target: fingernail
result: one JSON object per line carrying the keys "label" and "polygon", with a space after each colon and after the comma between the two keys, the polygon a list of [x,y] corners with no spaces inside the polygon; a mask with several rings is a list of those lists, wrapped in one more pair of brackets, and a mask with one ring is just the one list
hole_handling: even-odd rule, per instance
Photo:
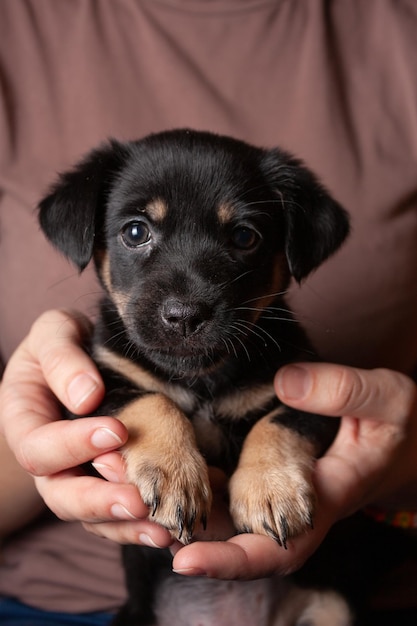
{"label": "fingernail", "polygon": [[305,368],[297,365],[289,365],[279,372],[277,382],[278,382],[277,389],[280,399],[299,400],[305,397],[310,390],[311,384],[311,379],[309,374]]}
{"label": "fingernail", "polygon": [[109,466],[105,464],[99,463],[95,463],[95,462],[91,464],[97,471],[97,472],[107,480],[114,483],[120,483],[120,481],[119,477],[115,471]]}
{"label": "fingernail", "polygon": [[169,550],[173,558],[177,554],[178,552],[178,551],[184,547],[180,542],[176,541],[175,541],[169,546]]}
{"label": "fingernail", "polygon": [[164,547],[157,544],[156,544],[150,536],[144,533],[140,533],[142,534],[139,534],[139,542],[143,545],[150,547],[156,548],[160,548]]}
{"label": "fingernail", "polygon": [[107,427],[100,427],[94,431],[91,437],[91,442],[96,448],[101,449],[105,449],[114,448],[117,444],[119,447],[123,443],[121,438],[115,433]]}
{"label": "fingernail", "polygon": [[112,514],[114,518],[123,520],[130,519],[137,520],[140,518],[135,517],[125,506],[119,503],[118,503],[111,505],[111,514]]}
{"label": "fingernail", "polygon": [[67,391],[69,400],[73,408],[76,409],[80,407],[84,401],[97,390],[98,386],[97,382],[89,375],[85,373],[82,373],[72,380],[68,387]]}
{"label": "fingernail", "polygon": [[182,569],[175,569],[171,570],[175,573],[187,576],[195,576],[206,577],[208,576],[207,572],[199,568],[184,568]]}

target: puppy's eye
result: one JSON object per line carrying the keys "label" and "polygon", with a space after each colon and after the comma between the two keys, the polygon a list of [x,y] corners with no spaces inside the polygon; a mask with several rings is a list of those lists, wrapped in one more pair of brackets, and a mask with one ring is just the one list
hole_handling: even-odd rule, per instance
{"label": "puppy's eye", "polygon": [[136,221],[132,222],[125,226],[121,232],[121,236],[123,241],[126,246],[130,248],[134,248],[139,247],[150,242],[151,238],[151,233],[148,225],[143,221]]}
{"label": "puppy's eye", "polygon": [[240,226],[233,229],[231,236],[231,241],[234,246],[235,247],[241,250],[251,250],[256,247],[260,240],[260,235],[256,231],[249,227],[245,226]]}

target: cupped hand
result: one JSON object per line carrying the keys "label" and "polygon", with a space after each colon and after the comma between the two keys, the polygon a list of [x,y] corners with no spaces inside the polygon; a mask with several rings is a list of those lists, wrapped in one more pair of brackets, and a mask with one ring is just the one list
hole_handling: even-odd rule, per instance
{"label": "cupped hand", "polygon": [[[263,577],[275,572],[287,574],[298,569],[317,548],[331,527],[336,521],[366,505],[379,500],[392,501],[396,498],[398,505],[417,507],[417,463],[415,459],[415,450],[417,446],[417,424],[416,387],[410,379],[399,373],[382,369],[369,371],[327,364],[301,364],[288,366],[278,372],[275,383],[277,394],[285,404],[307,411],[330,416],[342,416],[340,430],[333,444],[324,456],[317,461],[314,474],[317,497],[317,510],[313,529],[290,541],[286,550],[268,537],[250,534],[235,535],[224,541],[206,543],[199,541],[177,551],[173,565],[176,571],[185,575],[202,575],[224,579],[245,579]],[[404,500],[398,501],[399,494]]]}
{"label": "cupped hand", "polygon": [[[87,319],[77,313],[55,310],[43,314],[34,324],[29,334],[12,356],[6,368],[0,388],[0,426],[12,451],[23,468],[34,476],[37,488],[49,508],[60,518],[67,521],[80,520],[93,532],[120,542],[139,543],[162,546],[170,545],[172,541],[167,531],[146,519],[149,512],[135,487],[124,483],[123,462],[117,450],[127,439],[126,429],[118,420],[110,417],[97,417],[74,420],[61,420],[60,402],[75,414],[87,415],[99,405],[105,393],[104,386],[96,367],[82,347],[91,332],[91,326]],[[97,469],[108,481],[83,474],[80,465],[94,458]]]}
{"label": "cupped hand", "polygon": [[[224,498],[226,481],[212,472],[215,495],[215,505],[207,531],[199,536],[202,540],[185,547],[173,546],[175,570],[185,575],[203,575],[225,579],[245,579],[262,577],[275,572],[286,574],[298,568],[318,546],[334,522],[363,506],[376,501],[403,498],[397,505],[408,506],[417,504],[417,465],[414,452],[417,445],[416,386],[407,376],[387,370],[368,371],[326,364],[298,364],[282,368],[276,378],[276,392],[283,402],[294,407],[328,416],[343,416],[337,438],[325,455],[317,461],[314,476],[317,494],[317,510],[313,529],[289,542],[286,551],[268,537],[246,534],[234,535]],[[11,448],[22,466],[34,475],[38,489],[49,507],[63,520],[81,520],[90,531],[122,543],[141,543],[163,547],[173,543],[167,531],[147,520],[148,511],[135,487],[124,483],[124,467],[117,449],[127,440],[127,432],[119,420],[108,417],[96,417],[70,421],[60,420],[60,410],[56,398],[72,411],[84,415],[98,407],[104,393],[103,384],[95,366],[81,347],[90,330],[89,323],[77,314],[53,310],[39,318],[8,364],[0,389],[0,424]],[[98,470],[108,481],[84,475],[78,466],[92,459]],[[202,541],[219,536],[223,541]]]}

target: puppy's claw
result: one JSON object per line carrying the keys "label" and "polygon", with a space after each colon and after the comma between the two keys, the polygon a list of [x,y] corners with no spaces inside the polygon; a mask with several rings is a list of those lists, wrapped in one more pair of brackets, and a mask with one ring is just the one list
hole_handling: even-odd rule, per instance
{"label": "puppy's claw", "polygon": [[177,513],[176,517],[177,521],[177,536],[180,541],[181,539],[183,534],[184,528],[184,514],[183,510],[181,506],[177,506]]}
{"label": "puppy's claw", "polygon": [[[211,493],[207,470],[203,458],[195,467],[181,463],[176,464],[171,460],[171,466],[167,469],[145,461],[142,456],[139,463],[135,466],[135,470],[131,480],[138,488],[145,503],[150,509],[149,518],[168,529],[174,538],[185,544],[190,543],[197,522],[202,522],[205,526],[211,505]],[[200,461],[199,456],[196,461]]]}
{"label": "puppy's claw", "polygon": [[[278,534],[273,530],[269,524],[266,521],[263,523],[263,527],[267,535],[268,535],[276,541],[281,548],[283,544]],[[284,547],[286,548],[286,544]]]}
{"label": "puppy's claw", "polygon": [[[187,517],[183,508],[178,504],[177,511],[177,526],[175,535],[177,539],[183,543],[183,544],[187,544],[191,542],[193,535],[197,519],[197,513],[195,509],[191,511],[188,517]],[[206,522],[207,516],[204,512],[201,517],[201,523]]]}
{"label": "puppy's claw", "polygon": [[155,495],[152,502],[151,516],[154,517],[156,514],[157,509],[160,503],[160,499],[155,493]]}
{"label": "puppy's claw", "polygon": [[190,541],[194,532],[197,516],[196,510],[192,510],[192,511],[189,518],[187,523],[189,539]]}
{"label": "puppy's claw", "polygon": [[285,468],[273,474],[262,467],[257,471],[252,468],[238,468],[230,481],[230,509],[236,527],[243,532],[247,531],[270,536],[284,549],[288,549],[288,540],[300,534],[312,526],[315,497],[314,491],[307,473],[302,472],[296,473],[293,468],[291,474],[286,474]]}
{"label": "puppy's claw", "polygon": [[281,539],[282,545],[286,550],[287,548],[287,540],[289,536],[290,532],[288,522],[285,516],[281,515],[280,519]]}

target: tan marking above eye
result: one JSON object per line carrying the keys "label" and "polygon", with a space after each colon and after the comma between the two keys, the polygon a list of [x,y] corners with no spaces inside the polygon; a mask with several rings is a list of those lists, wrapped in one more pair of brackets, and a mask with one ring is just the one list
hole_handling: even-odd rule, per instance
{"label": "tan marking above eye", "polygon": [[236,212],[234,207],[230,204],[226,203],[223,203],[218,206],[217,210],[217,214],[220,224],[226,224],[230,222],[236,216]]}
{"label": "tan marking above eye", "polygon": [[151,220],[156,222],[160,222],[164,220],[168,212],[168,208],[164,200],[158,198],[153,200],[146,205],[145,212]]}

